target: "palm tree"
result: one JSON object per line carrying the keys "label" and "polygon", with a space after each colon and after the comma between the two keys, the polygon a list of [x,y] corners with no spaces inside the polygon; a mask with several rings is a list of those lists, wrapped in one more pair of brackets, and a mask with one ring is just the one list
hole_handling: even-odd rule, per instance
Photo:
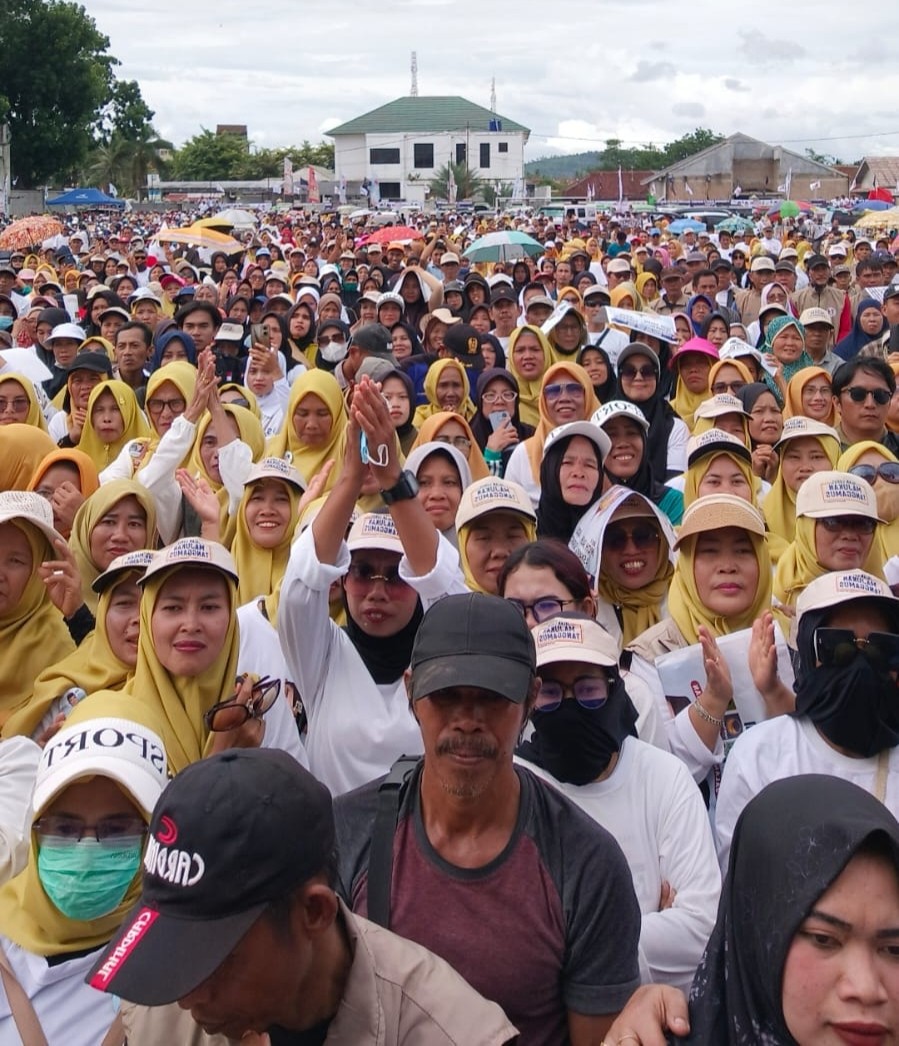
{"label": "palm tree", "polygon": [[119,192],[139,198],[146,185],[149,171],[153,169],[163,172],[165,164],[160,155],[162,151],[174,148],[171,143],[159,138],[153,128],[148,126],[142,130],[136,138],[128,139],[114,133],[108,143],[97,147],[90,157],[86,173],[88,181],[102,186],[108,191],[110,184],[114,184]]}
{"label": "palm tree", "polygon": [[130,148],[129,167],[129,184],[138,200],[146,186],[149,172],[153,170],[161,174],[165,173],[166,161],[162,159],[161,152],[174,150],[173,143],[158,137],[152,126],[146,126],[137,137],[127,143]]}
{"label": "palm tree", "polygon": [[471,199],[482,193],[487,184],[486,180],[481,177],[465,163],[448,163],[439,168],[434,178],[429,181],[430,194],[435,198],[450,201],[451,194],[451,173],[455,183],[455,199],[460,201]]}
{"label": "palm tree", "polygon": [[86,175],[86,180],[92,184],[100,185],[107,193],[111,183],[117,187],[123,187],[124,180],[123,176],[128,160],[128,143],[114,135],[107,144],[98,146],[89,157]]}

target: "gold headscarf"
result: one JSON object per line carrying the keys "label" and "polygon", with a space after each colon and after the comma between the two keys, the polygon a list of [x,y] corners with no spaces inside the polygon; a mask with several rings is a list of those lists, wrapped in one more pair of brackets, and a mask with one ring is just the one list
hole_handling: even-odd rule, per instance
{"label": "gold headscarf", "polygon": [[[899,555],[899,514],[896,510],[899,506],[899,485],[890,484],[879,478],[873,484],[878,503],[879,516],[887,521],[877,527],[877,534],[880,544],[884,563],[894,555]],[[868,451],[874,451],[886,462],[899,462],[899,458],[892,454],[882,443],[866,440],[854,444],[841,454],[836,464],[832,467],[840,471],[848,471],[857,464],[860,458]]]}
{"label": "gold headscarf", "polygon": [[545,396],[545,387],[564,378],[569,378],[577,382],[583,388],[585,396],[585,411],[583,420],[590,418],[600,405],[588,374],[582,366],[574,362],[560,362],[552,365],[545,373],[542,381],[538,404],[539,418],[534,435],[525,439],[524,444],[534,479],[539,481],[540,469],[545,441],[549,434],[558,425],[550,418]]}
{"label": "gold headscarf", "polygon": [[[484,516],[480,516],[459,528],[457,535],[459,558],[467,587],[474,592],[489,594],[477,581],[474,576],[467,555],[467,546],[472,526]],[[528,517],[515,513],[502,507],[493,511],[515,515],[519,518],[525,529],[527,543],[532,543],[537,539],[536,522]]]}
{"label": "gold headscarf", "polygon": [[79,345],[78,352],[91,351],[97,351],[106,355],[113,364],[115,361],[115,350],[114,345],[108,340],[98,335],[94,335],[87,338]]}
{"label": "gold headscarf", "polygon": [[22,388],[29,403],[27,417],[23,423],[39,428],[43,431],[47,432],[47,424],[37,399],[33,382],[23,375],[18,373],[11,372],[0,375],[0,386],[11,381],[17,382]]}
{"label": "gold headscarf", "polygon": [[[647,303],[659,299],[659,279],[654,273],[648,272],[641,272],[636,279],[635,285],[640,296]],[[646,284],[653,280],[656,284],[656,289],[651,298],[647,296],[644,290]]]}
{"label": "gold headscarf", "polygon": [[437,386],[444,371],[448,369],[454,369],[460,376],[463,388],[463,397],[458,410],[451,413],[458,413],[467,420],[471,419],[477,411],[470,397],[470,383],[464,367],[456,358],[444,358],[435,363],[428,369],[424,382],[424,389],[428,402],[417,407],[413,420],[413,425],[418,429],[427,418],[444,410],[439,404],[437,396]]}
{"label": "gold headscarf", "polygon": [[[293,383],[280,432],[270,438],[266,450],[268,456],[284,458],[288,450],[292,456],[291,462],[308,485],[328,460],[333,460],[335,465],[327,479],[323,492],[329,491],[333,488],[343,461],[348,428],[348,417],[341,389],[333,375],[321,370],[308,370]],[[326,442],[320,447],[311,447],[299,441],[294,427],[293,416],[302,399],[313,393],[324,402],[328,409],[331,419],[331,428]]]}
{"label": "gold headscarf", "polygon": [[630,297],[633,303],[630,310],[639,312],[643,310],[643,300],[635,283],[629,280],[619,284],[610,291],[610,302],[612,307],[620,308],[620,302],[626,297]]}
{"label": "gold headscarf", "polygon": [[[832,381],[832,376],[824,367],[805,367],[792,376],[787,385],[784,413],[784,418],[788,419],[795,416],[806,416],[801,399],[804,386],[813,379],[825,379],[829,385]],[[823,419],[816,419],[832,427],[837,424],[836,409],[831,399],[831,406],[828,416]]]}
{"label": "gold headscarf", "polygon": [[0,426],[0,491],[17,490],[26,490],[33,474],[41,461],[56,448],[54,442],[47,433],[34,426],[17,423],[9,426]]}
{"label": "gold headscarf", "polygon": [[[131,440],[149,436],[150,430],[133,390],[129,385],[116,379],[109,379],[101,382],[92,389],[87,408],[87,420],[79,442],[79,449],[88,455],[100,472],[114,461],[124,446]],[[111,393],[124,421],[123,433],[113,442],[108,444],[102,442],[93,427],[93,411],[98,399],[105,391]]]}
{"label": "gold headscarf", "polygon": [[126,581],[134,582],[144,571],[137,570],[122,574],[100,595],[96,618],[96,627],[73,652],[42,671],[35,681],[33,694],[27,704],[7,720],[2,731],[3,738],[19,735],[31,736],[55,700],[71,687],[79,687],[90,695],[102,690],[115,691],[122,689],[133,669],[118,658],[110,645],[106,619],[115,591]]}
{"label": "gold headscarf", "polygon": [[687,537],[679,547],[679,553],[668,595],[668,613],[689,644],[699,643],[698,626],[705,625],[715,637],[736,632],[749,627],[771,604],[771,565],[766,539],[756,534],[747,532],[755,552],[759,570],[758,584],[754,598],[749,608],[741,614],[724,617],[715,614],[707,608],[700,598],[694,575],[694,554],[698,535]]}
{"label": "gold headscarf", "polygon": [[99,488],[99,476],[96,467],[91,459],[81,451],[76,448],[60,448],[49,453],[39,462],[27,486],[27,490],[36,491],[49,468],[57,464],[64,463],[74,465],[79,474],[81,495],[86,499],[96,492]]}
{"label": "gold headscarf", "polygon": [[81,505],[74,519],[69,544],[77,565],[82,583],[82,593],[86,604],[96,616],[99,598],[90,586],[103,570],[93,559],[90,550],[91,535],[98,522],[120,501],[130,496],[135,497],[146,514],[147,547],[152,548],[156,546],[156,511],[154,498],[147,488],[134,479],[120,479],[104,484]]}
{"label": "gold headscarf", "polygon": [[757,478],[752,471],[751,463],[728,450],[718,448],[705,454],[688,467],[684,473],[684,508],[688,507],[700,496],[698,490],[700,484],[713,461],[720,456],[725,456],[736,465],[748,484],[753,497],[749,500],[754,507],[758,507],[756,502],[757,488]]}
{"label": "gold headscarf", "polygon": [[246,520],[246,510],[256,483],[247,484],[237,512],[236,530],[231,550],[240,580],[238,590],[239,603],[243,604],[259,596],[267,597],[278,590],[285,572],[296,527],[299,520],[299,507],[300,493],[294,485],[269,477],[270,482],[279,482],[286,489],[290,500],[291,517],[280,543],[271,549],[261,547],[252,540]]}
{"label": "gold headscarf", "polygon": [[238,393],[250,405],[246,408],[258,419],[261,420],[261,412],[257,398],[254,392],[245,386],[235,382],[228,382],[223,384],[219,388],[219,396],[226,391],[233,391]]}
{"label": "gold headscarf", "polygon": [[462,426],[470,443],[469,451],[466,456],[473,480],[485,478],[490,474],[482,453],[467,420],[462,415],[444,411],[433,414],[424,421],[415,440],[410,448],[410,452],[427,443],[437,441],[438,434],[446,424],[452,421]]}
{"label": "gold headscarf", "polygon": [[[41,956],[51,956],[96,949],[109,941],[139,897],[141,878],[138,870],[121,903],[111,912],[92,920],[75,920],[66,916],[50,901],[41,884],[37,866],[38,850],[36,837],[33,833],[27,867],[23,872],[0,888],[0,927],[5,935],[29,953]],[[148,727],[162,737],[161,725],[153,720],[152,715],[131,697],[109,691],[101,691],[80,702],[67,719],[66,726],[103,717],[112,717],[136,722]],[[137,796],[128,791],[127,795],[148,823],[152,811],[143,809]],[[34,820],[44,811],[36,810]]]}
{"label": "gold headscarf", "polygon": [[[171,382],[178,390],[186,404],[190,403],[194,394],[198,375],[197,368],[186,360],[177,360],[169,363],[153,372],[148,379],[146,390],[145,403],[150,400],[164,382]],[[155,451],[161,438],[156,427],[152,414],[147,411],[150,426],[152,430],[149,444],[150,452]],[[150,458],[145,457],[143,464]]]}
{"label": "gold headscarf", "polygon": [[140,611],[140,633],[137,664],[132,680],[124,688],[133,700],[147,707],[161,722],[160,734],[164,740],[171,773],[176,774],[205,755],[210,735],[203,720],[204,713],[213,705],[233,693],[237,674],[239,639],[236,611],[237,592],[234,580],[226,573],[215,571],[226,581],[230,611],[230,619],[224,640],[213,664],[201,675],[190,677],[172,676],[157,658],[152,632],[152,616],[163,584],[180,569],[194,569],[198,565],[192,562],[153,575],[144,583]]}
{"label": "gold headscarf", "polygon": [[[543,377],[553,362],[554,357],[550,343],[543,331],[537,326],[526,324],[515,329],[510,336],[506,351],[507,368],[517,381],[519,392],[519,419],[525,424],[536,426],[539,422],[540,418],[538,405]],[[526,332],[535,335],[543,352],[544,364],[540,376],[532,380],[524,378],[516,368],[514,358],[514,348],[521,335]]]}
{"label": "gold headscarf", "polygon": [[46,665],[67,655],[74,649],[74,643],[61,614],[51,602],[47,589],[37,569],[44,560],[56,558],[58,554],[42,531],[24,519],[15,518],[7,521],[24,534],[28,542],[32,558],[32,571],[21,597],[16,605],[0,616],[0,725],[30,699],[36,678]]}

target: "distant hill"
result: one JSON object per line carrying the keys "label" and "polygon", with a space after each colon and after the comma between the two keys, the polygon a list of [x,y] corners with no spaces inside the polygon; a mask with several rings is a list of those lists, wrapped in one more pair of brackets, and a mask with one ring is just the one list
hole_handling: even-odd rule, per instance
{"label": "distant hill", "polygon": [[525,176],[533,176],[540,175],[557,180],[574,180],[577,176],[596,169],[600,163],[602,154],[598,151],[590,151],[581,153],[546,157],[541,159],[532,160],[525,164]]}

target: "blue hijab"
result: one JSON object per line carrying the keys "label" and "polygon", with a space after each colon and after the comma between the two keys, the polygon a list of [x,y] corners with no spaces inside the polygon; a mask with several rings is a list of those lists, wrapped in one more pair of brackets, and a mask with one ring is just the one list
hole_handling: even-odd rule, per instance
{"label": "blue hijab", "polygon": [[176,327],[171,327],[158,337],[155,344],[149,367],[151,373],[159,369],[162,365],[162,358],[166,348],[173,340],[181,341],[185,349],[188,361],[196,367],[197,355],[195,343],[192,337],[188,334]]}
{"label": "blue hijab", "polygon": [[[875,298],[863,298],[859,303],[856,312],[856,318],[851,331],[834,346],[834,353],[846,362],[851,359],[863,348],[871,342],[879,338],[889,327],[888,321],[881,311],[881,305]],[[876,309],[881,315],[881,327],[879,332],[870,335],[863,331],[860,325],[860,320],[863,312],[868,309]]]}

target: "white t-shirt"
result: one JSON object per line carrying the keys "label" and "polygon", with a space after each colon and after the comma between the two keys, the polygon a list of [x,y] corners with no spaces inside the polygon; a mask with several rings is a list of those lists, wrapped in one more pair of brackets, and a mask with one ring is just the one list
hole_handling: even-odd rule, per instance
{"label": "white t-shirt", "polygon": [[[620,845],[629,865],[643,918],[640,940],[641,975],[644,982],[665,983],[687,991],[715,923],[721,883],[708,815],[700,791],[681,762],[673,756],[630,736],[623,742],[616,767],[608,779],[582,786],[558,782],[553,776],[530,763],[523,763],[535,774],[556,787],[610,833]],[[662,880],[669,882],[676,891],[674,906],[659,912]]]}
{"label": "white t-shirt", "polygon": [[36,772],[42,751],[30,738],[14,737],[0,742],[0,884],[17,875],[27,864],[30,837],[31,811],[31,796]]}

